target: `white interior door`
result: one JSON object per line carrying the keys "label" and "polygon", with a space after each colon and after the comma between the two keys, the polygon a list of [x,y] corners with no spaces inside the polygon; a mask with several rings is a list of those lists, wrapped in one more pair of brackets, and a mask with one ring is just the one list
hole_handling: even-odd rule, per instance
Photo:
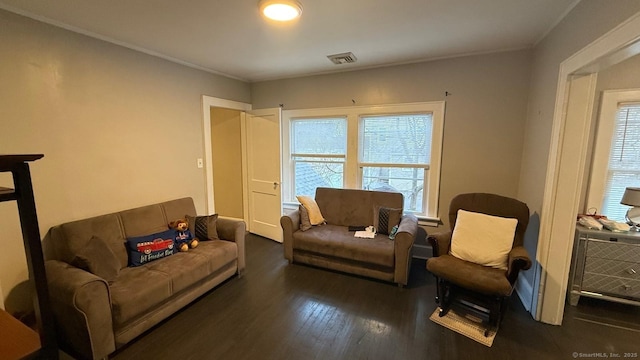
{"label": "white interior door", "polygon": [[282,243],[282,230],[280,226],[280,219],[282,215],[281,186],[281,133],[280,128],[281,108],[266,109],[247,111],[246,117],[247,137],[247,162],[249,221],[249,231]]}

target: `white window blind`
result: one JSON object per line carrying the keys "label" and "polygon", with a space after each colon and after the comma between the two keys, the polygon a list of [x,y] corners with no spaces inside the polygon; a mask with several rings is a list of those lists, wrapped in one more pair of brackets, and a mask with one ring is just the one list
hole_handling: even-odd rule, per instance
{"label": "white window blind", "polygon": [[620,202],[626,187],[640,187],[640,103],[633,103],[631,104],[619,104],[616,114],[613,135],[609,157],[605,190],[603,198],[602,214],[604,214],[611,219],[622,221],[625,219],[625,214],[629,207],[621,204]]}

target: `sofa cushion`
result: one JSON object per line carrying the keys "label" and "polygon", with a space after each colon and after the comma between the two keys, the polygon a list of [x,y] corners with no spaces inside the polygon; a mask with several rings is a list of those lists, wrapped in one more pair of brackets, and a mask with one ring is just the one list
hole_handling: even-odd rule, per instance
{"label": "sofa cushion", "polygon": [[127,249],[125,245],[126,240],[122,233],[122,227],[117,214],[110,214],[66,223],[53,228],[52,235],[57,258],[66,262],[71,263],[78,252],[86,246],[93,236],[97,236],[104,241],[118,259],[120,263],[120,268],[126,268],[128,264],[128,256]]}
{"label": "sofa cushion", "polygon": [[402,215],[403,209],[399,208],[392,208],[381,206],[374,206],[374,220],[373,225],[377,232],[381,234],[390,235],[394,226],[399,225]]}
{"label": "sofa cushion", "polygon": [[510,295],[512,288],[505,274],[504,270],[487,267],[459,259],[449,254],[436,257],[429,258],[427,262],[427,270],[441,277],[445,278],[462,287],[486,294],[492,294],[508,296]]}
{"label": "sofa cushion", "polygon": [[211,241],[201,242],[196,249],[191,250],[188,252],[195,251],[202,251],[207,257],[210,270],[210,273],[214,273],[228,264],[238,259],[238,245],[234,242],[223,240],[213,240]]}
{"label": "sofa cushion", "polygon": [[213,240],[200,243],[197,248],[191,249],[187,252],[180,252],[172,256],[137,267],[124,268],[110,287],[112,295],[114,324],[116,329],[140,315],[148,313],[155,306],[165,301],[175,294],[188,288],[232,262],[237,260],[238,252],[236,243],[223,240]]}
{"label": "sofa cushion", "polygon": [[162,208],[164,212],[167,223],[171,221],[183,218],[187,215],[190,216],[196,216],[196,211],[193,199],[189,197],[177,199],[161,203]]}
{"label": "sofa cushion", "polygon": [[293,234],[294,239],[293,246],[294,250],[301,250],[326,256],[330,256],[363,262],[392,268],[394,265],[394,242],[384,235],[376,235],[374,239],[366,238],[355,238],[353,232],[349,232],[347,227],[327,224],[319,227],[314,227],[306,232],[298,231]]}
{"label": "sofa cushion", "polygon": [[373,225],[373,209],[377,206],[382,206],[392,208],[403,208],[404,201],[403,194],[396,192],[372,191],[365,190],[349,189],[317,188],[316,191],[315,199],[327,223],[335,225],[350,226]]}
{"label": "sofa cushion", "polygon": [[116,329],[139,316],[148,312],[153,308],[170,298],[172,291],[172,280],[170,275],[164,272],[151,270],[147,264],[139,267],[130,267],[122,269],[118,277],[110,286],[114,327]]}
{"label": "sofa cushion", "polygon": [[176,251],[174,244],[177,234],[175,230],[171,229],[158,233],[136,237],[127,238],[127,245],[129,253],[129,266],[140,266],[149,262],[173,255]]}
{"label": "sofa cushion", "polygon": [[77,253],[71,264],[86,271],[88,271],[110,283],[114,281],[118,275],[120,270],[120,261],[109,247],[106,242],[94,235],[89,242],[81,249]]}
{"label": "sofa cushion", "polygon": [[317,225],[324,224],[325,220],[322,214],[318,205],[314,199],[308,196],[299,195],[295,198],[305,207],[308,213],[311,225]]}
{"label": "sofa cushion", "polygon": [[218,214],[215,214],[207,216],[191,216],[187,214],[186,219],[189,225],[189,228],[198,240],[216,240],[220,238],[217,231],[217,224]]}
{"label": "sofa cushion", "polygon": [[119,213],[124,229],[125,235],[127,238],[147,235],[164,231],[168,229],[168,222],[166,219],[162,206],[159,204],[155,204],[122,211]]}
{"label": "sofa cushion", "polygon": [[221,240],[200,242],[197,248],[188,250],[187,252],[180,252],[168,258],[148,264],[147,267],[151,270],[165,273],[169,275],[171,279],[171,287],[172,295],[187,288],[231,262],[237,258],[237,247],[235,243]]}

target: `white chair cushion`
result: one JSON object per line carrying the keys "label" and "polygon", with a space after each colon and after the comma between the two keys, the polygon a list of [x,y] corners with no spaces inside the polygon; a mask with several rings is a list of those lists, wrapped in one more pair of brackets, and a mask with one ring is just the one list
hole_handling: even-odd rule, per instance
{"label": "white chair cushion", "polygon": [[456,221],[452,236],[450,254],[460,259],[482,265],[507,270],[508,255],[512,248],[516,227],[518,222],[517,219],[498,217],[480,213],[471,212],[463,210],[458,210]]}

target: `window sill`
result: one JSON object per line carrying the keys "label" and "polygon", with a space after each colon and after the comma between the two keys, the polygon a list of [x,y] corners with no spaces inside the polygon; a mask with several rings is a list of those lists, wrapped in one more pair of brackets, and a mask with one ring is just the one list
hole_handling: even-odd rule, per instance
{"label": "window sill", "polygon": [[297,210],[299,207],[300,203],[296,202],[283,202],[283,209],[286,210]]}
{"label": "window sill", "polygon": [[435,218],[423,216],[417,216],[418,220],[418,225],[422,226],[437,227],[442,224],[442,222],[439,218]]}

